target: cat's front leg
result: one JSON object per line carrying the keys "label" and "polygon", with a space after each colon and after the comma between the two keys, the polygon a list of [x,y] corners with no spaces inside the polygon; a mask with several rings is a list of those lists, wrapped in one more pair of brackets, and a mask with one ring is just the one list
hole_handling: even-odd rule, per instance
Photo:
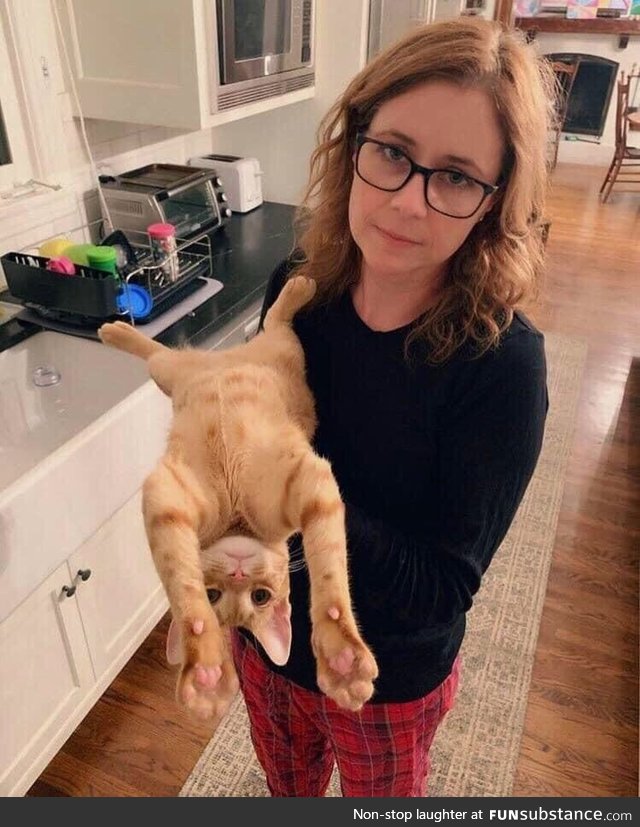
{"label": "cat's front leg", "polygon": [[342,708],[357,710],[372,696],[378,671],[374,657],[360,634],[352,609],[348,582],[344,506],[329,463],[315,454],[308,442],[299,431],[253,446],[245,462],[243,482],[245,508],[257,536],[276,537],[302,531],[305,557],[309,573],[311,605],[312,645],[317,664],[317,679],[319,687]]}
{"label": "cat's front leg", "polygon": [[301,527],[310,583],[312,634],[312,647],[317,661],[317,680],[319,688],[342,708],[357,711],[371,698],[378,669],[374,656],[360,634],[353,612],[348,583],[344,505],[328,462],[311,453],[301,468],[300,490],[302,494]]}
{"label": "cat's front leg", "polygon": [[182,653],[180,673],[176,688],[176,699],[198,717],[216,722],[222,718],[228,709],[238,689],[238,680],[233,664],[228,642],[215,614],[210,607],[195,608],[179,623]]}
{"label": "cat's front leg", "polygon": [[212,497],[206,498],[189,468],[174,459],[165,456],[145,481],[143,488],[143,510],[147,535],[155,566],[168,596],[179,655],[174,659],[181,664],[176,690],[177,700],[199,717],[218,720],[229,706],[238,688],[238,684],[229,647],[207,595],[200,557],[199,525],[219,518],[219,508]]}
{"label": "cat's front leg", "polygon": [[358,711],[372,696],[374,689],[374,682],[379,673],[373,654],[360,635],[355,619],[348,604],[343,604],[343,610],[338,608],[339,600],[330,600],[331,606],[318,608],[318,600],[312,614],[312,647],[317,661],[317,681],[319,688],[339,706],[352,711]]}

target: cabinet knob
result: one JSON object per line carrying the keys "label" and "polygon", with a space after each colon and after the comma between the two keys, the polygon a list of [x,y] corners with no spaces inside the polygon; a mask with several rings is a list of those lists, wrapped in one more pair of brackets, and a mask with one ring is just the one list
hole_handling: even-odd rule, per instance
{"label": "cabinet knob", "polygon": [[90,569],[80,569],[77,573],[77,577],[79,577],[83,582],[88,580],[90,577],[92,573]]}
{"label": "cabinet knob", "polygon": [[61,599],[62,598],[72,597],[76,591],[76,585],[66,586],[66,585],[62,587]]}

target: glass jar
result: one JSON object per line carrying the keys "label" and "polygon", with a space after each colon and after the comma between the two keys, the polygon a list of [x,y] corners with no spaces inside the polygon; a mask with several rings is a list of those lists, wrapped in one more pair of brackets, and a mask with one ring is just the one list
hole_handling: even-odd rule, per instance
{"label": "glass jar", "polygon": [[147,231],[150,241],[153,263],[159,267],[160,283],[175,283],[179,277],[179,267],[177,249],[177,244],[174,225],[167,223],[155,223],[147,227]]}

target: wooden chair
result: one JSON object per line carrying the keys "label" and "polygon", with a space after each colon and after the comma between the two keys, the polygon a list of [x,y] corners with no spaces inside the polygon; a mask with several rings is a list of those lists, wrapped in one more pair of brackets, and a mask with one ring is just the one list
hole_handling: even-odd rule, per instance
{"label": "wooden chair", "polygon": [[548,161],[550,170],[554,169],[557,163],[560,139],[566,117],[570,94],[573,86],[580,62],[570,63],[556,60],[550,62],[556,78],[556,87],[555,122],[550,137],[549,154]]}
{"label": "wooden chair", "polygon": [[628,140],[629,123],[627,117],[629,113],[629,93],[632,79],[636,76],[632,75],[626,76],[623,71],[617,84],[616,118],[615,129],[615,146],[614,155],[600,190],[601,199],[603,203],[607,201],[615,183],[640,184],[640,149],[629,145]]}

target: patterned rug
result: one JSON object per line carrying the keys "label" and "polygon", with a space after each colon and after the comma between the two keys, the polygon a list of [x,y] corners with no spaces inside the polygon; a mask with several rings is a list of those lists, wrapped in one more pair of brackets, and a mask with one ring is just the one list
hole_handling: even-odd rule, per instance
{"label": "patterned rug", "polygon": [[[510,796],[524,723],[529,686],[557,524],[587,348],[584,342],[554,334],[546,334],[550,404],[543,448],[536,470],[514,521],[485,578],[468,617],[467,632],[462,651],[463,672],[456,705],[440,727],[431,750],[430,796]],[[229,713],[205,749],[179,795],[183,797],[259,797],[268,795],[263,773],[255,758],[249,734],[247,715],[241,695],[237,696]],[[341,796],[335,772],[327,795]]]}

